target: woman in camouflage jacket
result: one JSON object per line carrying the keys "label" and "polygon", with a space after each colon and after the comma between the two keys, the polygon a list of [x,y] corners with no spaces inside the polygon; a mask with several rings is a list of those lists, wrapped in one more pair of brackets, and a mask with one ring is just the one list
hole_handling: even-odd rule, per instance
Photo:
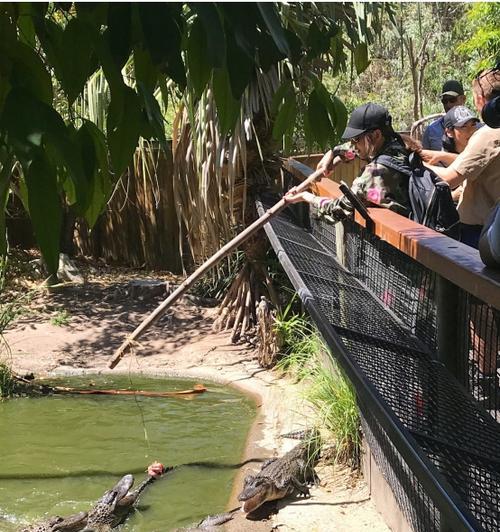
{"label": "woman in camouflage jacket", "polygon": [[[352,190],[363,202],[370,206],[378,206],[388,208],[404,216],[409,214],[410,207],[408,193],[408,178],[405,174],[376,161],[380,155],[387,155],[402,165],[407,166],[408,151],[402,139],[392,128],[392,120],[386,108],[376,104],[369,103],[356,108],[351,115],[343,137],[348,143],[328,151],[316,167],[323,170],[325,176],[331,172],[333,159],[337,155],[342,155],[350,144],[360,159],[368,161],[361,175],[353,181]],[[352,206],[346,197],[335,199],[320,197],[308,192],[296,193],[292,190],[284,198],[289,203],[305,201],[316,207],[318,214],[333,222],[339,221],[352,214]]]}

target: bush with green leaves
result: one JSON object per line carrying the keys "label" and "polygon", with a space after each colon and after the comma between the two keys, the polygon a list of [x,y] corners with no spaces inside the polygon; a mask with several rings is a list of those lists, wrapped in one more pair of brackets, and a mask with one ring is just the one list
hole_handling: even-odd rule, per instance
{"label": "bush with green leaves", "polygon": [[458,50],[467,61],[471,64],[469,74],[474,75],[484,69],[493,67],[500,59],[500,3],[496,2],[479,2],[470,4],[462,22],[462,28],[465,35],[469,35],[467,39],[459,45]]}

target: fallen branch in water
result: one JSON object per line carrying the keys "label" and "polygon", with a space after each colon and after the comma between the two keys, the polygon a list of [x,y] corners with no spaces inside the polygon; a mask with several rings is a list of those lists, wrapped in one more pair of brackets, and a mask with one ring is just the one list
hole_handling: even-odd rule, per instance
{"label": "fallen branch in water", "polygon": [[62,387],[58,386],[50,387],[55,394],[84,394],[107,395],[137,395],[151,397],[168,397],[183,396],[203,393],[207,391],[207,388],[202,384],[196,384],[193,388],[188,390],[172,391],[158,392],[154,391],[138,390],[108,389],[109,390],[95,389],[82,389],[67,387]]}
{"label": "fallen branch in water", "polygon": [[53,394],[67,394],[98,395],[137,395],[151,397],[174,397],[178,396],[183,397],[203,393],[208,389],[202,384],[195,384],[192,389],[175,391],[166,391],[162,392],[142,390],[104,389],[82,389],[70,387],[52,386],[43,384],[14,374],[14,379],[24,385],[26,392],[32,391],[40,393],[44,395]]}

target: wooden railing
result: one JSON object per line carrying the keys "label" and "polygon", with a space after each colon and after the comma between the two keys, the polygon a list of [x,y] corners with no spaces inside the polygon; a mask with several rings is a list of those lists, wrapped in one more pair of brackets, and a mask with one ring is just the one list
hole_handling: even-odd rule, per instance
{"label": "wooden railing", "polygon": [[[459,287],[495,308],[500,309],[500,272],[485,267],[480,258],[478,251],[468,246],[412,221],[384,208],[368,208],[369,213],[374,222],[374,234],[423,265]],[[332,178],[324,178],[317,183],[315,192],[320,195],[335,198],[342,196],[338,184],[335,180],[344,180],[345,170],[340,172],[336,171]],[[288,170],[301,180],[313,171],[304,161],[314,166],[321,156],[298,156],[288,160]],[[365,226],[363,218],[356,212],[355,219],[360,225]]]}

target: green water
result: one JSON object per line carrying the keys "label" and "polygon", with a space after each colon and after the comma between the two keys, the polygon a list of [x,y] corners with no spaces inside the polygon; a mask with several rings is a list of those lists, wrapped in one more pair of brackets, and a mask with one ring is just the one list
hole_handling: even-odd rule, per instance
{"label": "green water", "polygon": [[[162,477],[147,488],[141,497],[138,510],[126,521],[121,530],[140,532],[163,532],[195,522],[208,514],[219,513],[225,509],[250,425],[255,413],[252,401],[228,388],[209,385],[209,391],[192,399],[135,397],[131,396],[60,396],[15,399],[0,403],[0,531],[11,532],[28,522],[51,515],[67,515],[87,509],[126,473],[133,473],[137,483],[144,479],[146,466],[156,459],[166,465],[183,465]],[[130,388],[150,390],[180,390],[192,387],[193,381],[170,380],[133,377],[108,377],[91,377],[97,388]],[[58,380],[58,384],[88,386],[88,378]]]}

